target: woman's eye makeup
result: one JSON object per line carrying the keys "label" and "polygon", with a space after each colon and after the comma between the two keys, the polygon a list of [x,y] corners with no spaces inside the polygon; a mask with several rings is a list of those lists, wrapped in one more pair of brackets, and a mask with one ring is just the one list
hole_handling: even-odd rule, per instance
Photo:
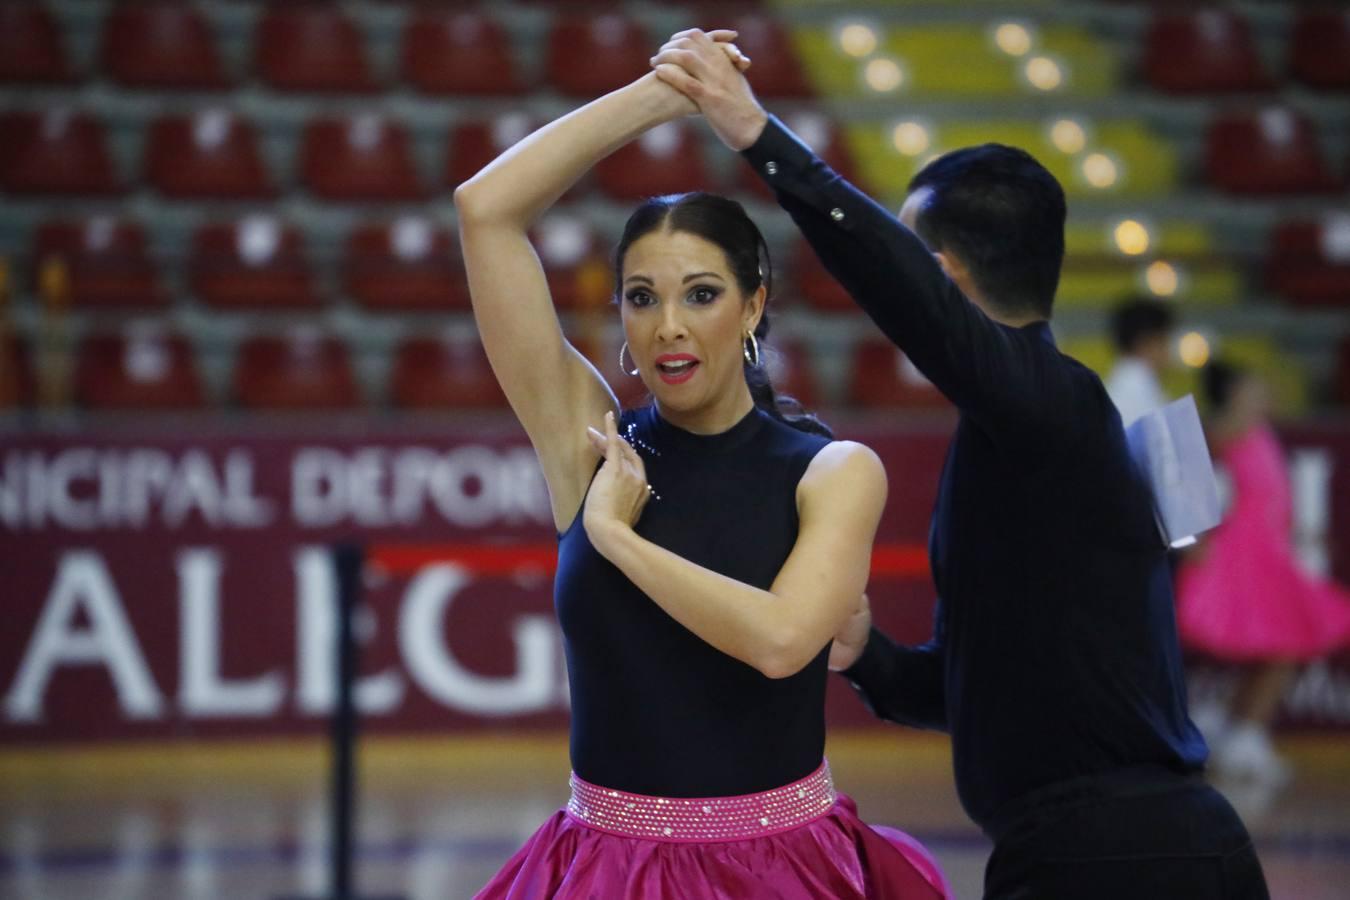
{"label": "woman's eye makeup", "polygon": [[629,303],[638,307],[650,305],[653,301],[651,294],[645,289],[639,288],[629,289],[625,296]]}
{"label": "woman's eye makeup", "polygon": [[693,288],[689,293],[688,297],[691,302],[701,305],[713,303],[722,292],[720,288],[709,285],[700,285]]}

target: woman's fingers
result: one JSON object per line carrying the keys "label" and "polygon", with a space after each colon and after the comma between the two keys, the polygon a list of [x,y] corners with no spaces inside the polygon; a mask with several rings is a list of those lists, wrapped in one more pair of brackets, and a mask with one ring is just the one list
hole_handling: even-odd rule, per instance
{"label": "woman's fingers", "polygon": [[655,73],[660,80],[674,88],[691,99],[696,100],[700,97],[704,89],[699,81],[678,65],[666,63],[655,66]]}
{"label": "woman's fingers", "polygon": [[744,72],[750,68],[751,64],[751,60],[746,56],[742,52],[737,45],[729,43],[720,43],[719,45],[739,71]]}
{"label": "woman's fingers", "polygon": [[608,440],[604,434],[592,426],[587,426],[587,437],[591,445],[602,455],[606,455],[608,447]]}
{"label": "woman's fingers", "polygon": [[614,413],[610,411],[605,414],[605,424],[607,444],[605,455],[607,462],[619,466],[621,462],[621,452]]}

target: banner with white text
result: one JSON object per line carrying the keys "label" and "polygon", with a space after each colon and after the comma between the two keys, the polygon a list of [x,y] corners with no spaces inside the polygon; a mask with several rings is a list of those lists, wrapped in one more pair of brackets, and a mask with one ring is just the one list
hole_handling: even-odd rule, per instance
{"label": "banner with white text", "polygon": [[[551,596],[555,541],[545,486],[528,443],[512,424],[419,429],[391,426],[359,436],[340,428],[279,433],[215,428],[198,434],[103,432],[12,434],[0,439],[0,539],[4,620],[0,633],[0,742],[8,744],[136,738],[204,738],[319,733],[334,702],[335,573],[329,548],[339,541],[358,541],[371,552],[357,627],[362,659],[356,698],[370,733],[452,733],[565,727],[568,705],[565,672]],[[870,590],[880,624],[904,641],[922,641],[930,630],[933,599],[925,552],[929,518],[950,427],[934,425],[915,429],[844,429],[877,450],[890,473],[890,497],[879,535]],[[1304,427],[1284,432],[1296,507],[1295,540],[1307,565],[1350,582],[1350,427]],[[1284,726],[1350,729],[1350,655],[1309,666],[1284,701]],[[876,724],[843,683],[832,678],[829,715],[835,726],[860,727]],[[1208,695],[1230,689],[1233,672],[1198,661],[1193,689]]]}

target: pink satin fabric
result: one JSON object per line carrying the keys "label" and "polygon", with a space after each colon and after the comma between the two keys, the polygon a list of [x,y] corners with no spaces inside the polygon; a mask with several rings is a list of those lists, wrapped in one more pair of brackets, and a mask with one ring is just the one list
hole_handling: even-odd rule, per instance
{"label": "pink satin fabric", "polygon": [[[604,789],[575,779],[572,803],[549,819],[476,896],[476,900],[592,900],[828,900],[939,900],[951,894],[936,860],[914,839],[894,829],[869,827],[859,819],[852,799],[835,793],[826,768],[807,779],[760,795],[705,799],[652,798]],[[602,828],[589,825],[577,813],[602,822]],[[722,835],[713,839],[699,839],[700,832]],[[822,773],[827,795],[822,794]]]}

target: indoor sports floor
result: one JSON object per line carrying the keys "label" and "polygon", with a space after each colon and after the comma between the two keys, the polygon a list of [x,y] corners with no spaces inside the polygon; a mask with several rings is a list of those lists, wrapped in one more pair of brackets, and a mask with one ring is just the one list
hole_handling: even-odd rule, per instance
{"label": "indoor sports floor", "polygon": [[[326,879],[327,757],[322,743],[316,740],[194,744],[117,745],[101,749],[7,749],[0,752],[0,898],[22,900],[235,900],[323,895]],[[550,813],[566,799],[566,739],[551,737],[369,739],[362,752],[360,827],[355,850],[358,889],[366,896],[399,896],[414,900],[457,900],[469,897]],[[1343,738],[1304,736],[1281,741],[1299,773],[1291,785],[1276,793],[1226,785],[1257,838],[1274,897],[1284,900],[1327,900],[1350,897],[1350,747]],[[945,738],[897,734],[840,735],[831,741],[830,758],[839,787],[857,798],[864,819],[904,827],[937,853],[961,899],[978,898],[988,843],[962,815],[953,792]]]}

